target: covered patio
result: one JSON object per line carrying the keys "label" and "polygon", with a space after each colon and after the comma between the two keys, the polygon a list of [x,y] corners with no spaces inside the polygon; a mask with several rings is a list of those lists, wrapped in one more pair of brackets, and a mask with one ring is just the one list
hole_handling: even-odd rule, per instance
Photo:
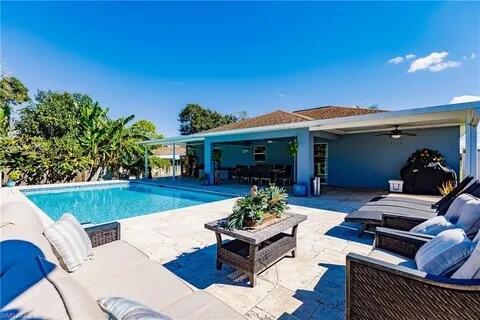
{"label": "covered patio", "polygon": [[[418,149],[426,148],[439,151],[445,159],[445,163],[461,178],[470,175],[477,177],[477,145],[478,103],[467,103],[385,112],[318,120],[290,119],[288,123],[254,126],[234,129],[228,128],[204,132],[192,135],[145,141],[144,145],[171,144],[175,153],[175,144],[184,143],[187,147],[187,157],[192,157],[198,174],[192,176],[202,176],[198,183],[213,184],[229,182],[236,178],[237,182],[243,182],[235,172],[244,167],[248,167],[248,178],[244,181],[247,185],[273,182],[286,185],[293,183],[304,185],[310,195],[313,177],[320,177],[322,184],[334,187],[351,188],[388,189],[388,179],[400,179],[400,170],[406,163],[409,156]],[[252,173],[259,168],[268,168],[267,179],[252,180]],[[275,170],[289,178],[279,182],[275,177]],[[461,160],[460,143],[463,138],[465,142],[465,154]],[[276,112],[250,119],[254,122],[260,118],[276,116]],[[288,148],[291,143],[296,143],[296,153],[292,154]],[[174,172],[172,180],[176,179],[178,173]]]}

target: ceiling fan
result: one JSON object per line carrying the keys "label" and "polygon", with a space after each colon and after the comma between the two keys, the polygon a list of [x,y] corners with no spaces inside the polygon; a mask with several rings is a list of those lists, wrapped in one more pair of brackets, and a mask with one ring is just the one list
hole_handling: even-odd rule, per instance
{"label": "ceiling fan", "polygon": [[376,136],[389,136],[394,139],[398,139],[402,137],[403,136],[416,136],[416,134],[412,133],[406,133],[399,129],[397,128],[399,127],[398,125],[394,125],[394,130],[393,128],[390,132],[381,134],[377,134]]}

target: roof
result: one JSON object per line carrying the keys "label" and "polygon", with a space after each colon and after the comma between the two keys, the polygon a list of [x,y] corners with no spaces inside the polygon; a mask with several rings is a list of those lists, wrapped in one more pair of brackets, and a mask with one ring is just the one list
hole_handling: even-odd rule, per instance
{"label": "roof", "polygon": [[412,129],[453,126],[461,126],[462,124],[469,123],[476,125],[480,122],[480,101],[424,107],[411,108],[395,111],[373,113],[354,116],[332,118],[328,119],[308,120],[272,125],[267,125],[256,127],[233,129],[224,129],[224,131],[208,132],[203,132],[191,135],[180,136],[144,141],[139,143],[147,145],[196,142],[200,143],[208,137],[226,136],[231,136],[235,139],[235,135],[247,133],[251,134],[265,132],[271,132],[294,129],[301,129],[306,128],[312,132],[330,132],[337,135],[354,134],[364,132],[378,132],[391,130],[393,125],[399,125],[402,130]]}
{"label": "roof", "polygon": [[[164,146],[157,148],[153,151],[154,155],[159,156],[172,156],[173,152],[173,148],[172,145],[166,145],[168,146]],[[176,155],[185,155],[186,153],[186,149],[185,145],[176,145],[175,151]]]}
{"label": "roof", "polygon": [[351,107],[328,106],[299,110],[290,112],[279,110],[255,117],[249,118],[208,130],[203,132],[216,132],[250,128],[267,126],[299,122],[334,118],[352,116],[382,112],[381,110]]}
{"label": "roof", "polygon": [[203,132],[215,132],[250,128],[267,126],[274,125],[291,123],[307,121],[315,119],[299,114],[297,114],[281,110],[277,110],[266,114],[255,117],[249,118],[232,123],[221,126],[208,130]]}
{"label": "roof", "polygon": [[353,107],[337,106],[324,106],[320,107],[293,111],[293,113],[302,115],[318,120],[336,118],[351,116],[353,116],[383,112],[386,112],[383,110],[374,109],[366,108]]}

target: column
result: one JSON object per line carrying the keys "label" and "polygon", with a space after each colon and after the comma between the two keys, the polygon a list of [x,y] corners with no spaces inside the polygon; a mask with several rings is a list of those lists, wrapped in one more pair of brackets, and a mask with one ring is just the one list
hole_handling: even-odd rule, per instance
{"label": "column", "polygon": [[307,127],[301,131],[297,136],[298,147],[297,156],[297,183],[306,185],[307,190],[309,196],[310,194],[310,181],[313,176],[313,137],[309,131]]}
{"label": "column", "polygon": [[467,123],[465,126],[465,153],[463,178],[469,175],[473,176],[476,179],[478,175],[477,170],[478,161],[477,157],[478,153],[477,140],[477,125]]}
{"label": "column", "polygon": [[172,162],[173,166],[172,175],[172,180],[175,180],[176,176],[176,153],[175,151],[176,145],[174,142],[172,145]]}
{"label": "column", "polygon": [[148,179],[148,150],[147,145],[144,145],[144,179]]}
{"label": "column", "polygon": [[214,182],[213,172],[212,153],[212,143],[207,139],[205,139],[204,144],[204,173],[208,176],[208,180],[209,184],[213,184]]}

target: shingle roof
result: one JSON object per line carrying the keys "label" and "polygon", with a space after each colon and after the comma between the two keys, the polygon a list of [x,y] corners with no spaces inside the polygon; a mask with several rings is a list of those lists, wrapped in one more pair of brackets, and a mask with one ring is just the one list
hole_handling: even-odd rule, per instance
{"label": "shingle roof", "polygon": [[258,116],[241,120],[237,122],[228,124],[204,131],[205,132],[216,132],[267,126],[315,120],[353,116],[383,112],[382,110],[351,107],[328,106],[299,110],[291,112],[287,112],[282,110],[278,110],[273,112]]}
{"label": "shingle roof", "polygon": [[[153,152],[156,156],[171,156],[173,152],[173,147],[170,145],[166,145],[168,146],[164,146],[156,148]],[[185,155],[186,153],[186,147],[183,145],[177,145],[175,149],[176,156],[177,155]]]}
{"label": "shingle roof", "polygon": [[226,131],[238,129],[242,129],[265,126],[290,123],[313,120],[313,119],[307,116],[301,114],[297,114],[280,110],[278,110],[273,112],[262,115],[255,117],[249,118],[225,125],[218,127],[205,131],[206,132],[213,132]]}
{"label": "shingle roof", "polygon": [[324,106],[315,108],[300,110],[293,111],[293,113],[302,115],[310,117],[316,120],[353,116],[383,112],[383,110],[363,108],[352,107],[334,106]]}

